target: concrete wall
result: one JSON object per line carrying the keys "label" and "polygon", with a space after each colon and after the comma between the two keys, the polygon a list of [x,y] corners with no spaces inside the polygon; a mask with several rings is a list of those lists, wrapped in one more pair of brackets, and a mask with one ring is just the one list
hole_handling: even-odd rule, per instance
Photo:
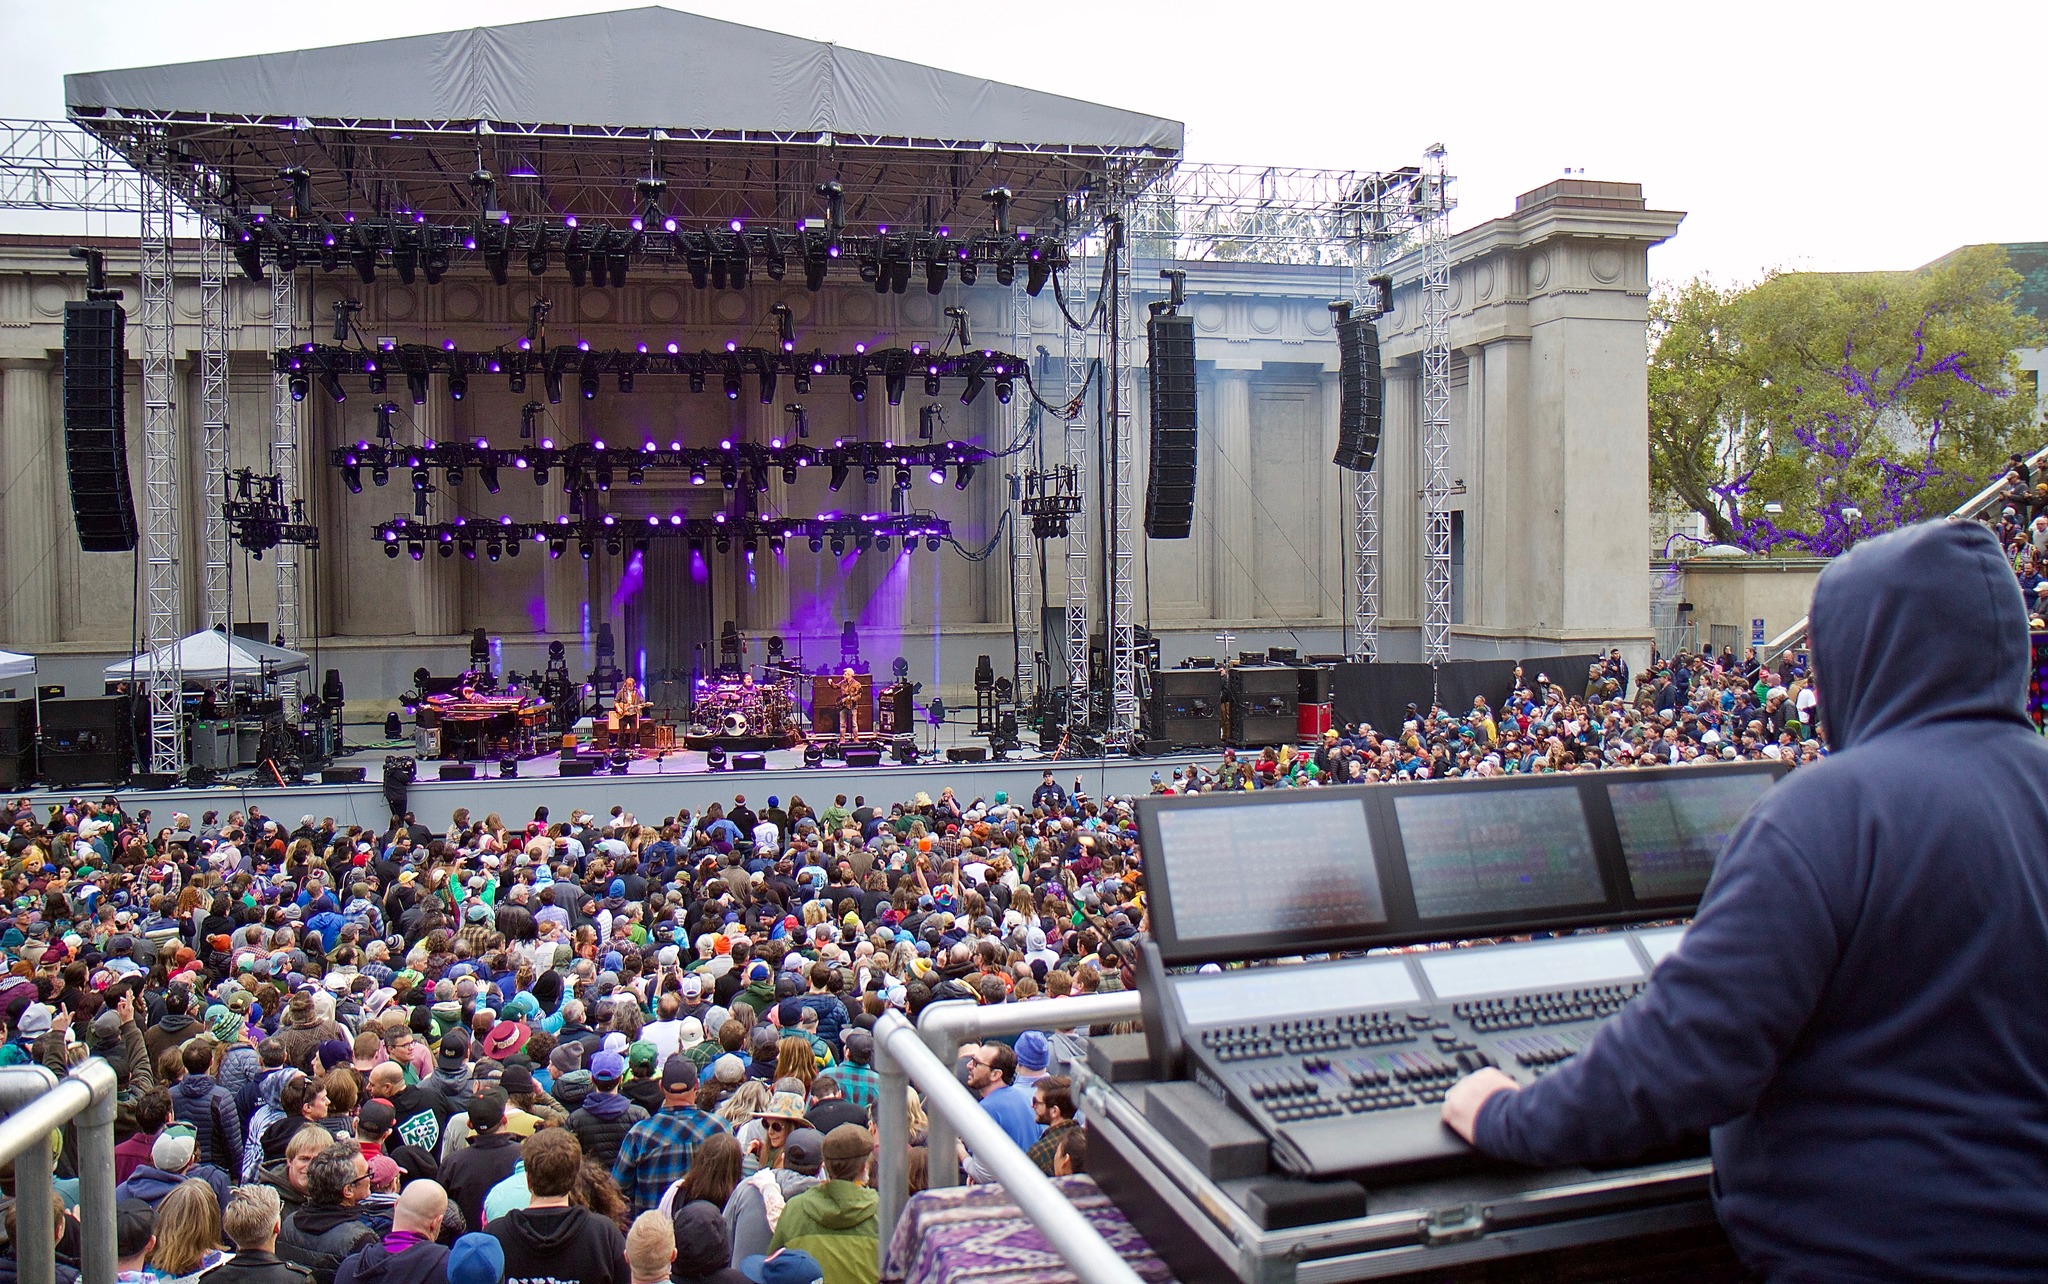
{"label": "concrete wall", "polygon": [[1826,559],[1698,556],[1680,564],[1683,599],[1693,604],[1690,620],[1696,625],[1699,642],[1706,643],[1714,639],[1713,625],[1733,627],[1737,651],[1750,647],[1754,620],[1763,619],[1763,637],[1773,638],[1807,615],[1817,577],[1828,563]]}

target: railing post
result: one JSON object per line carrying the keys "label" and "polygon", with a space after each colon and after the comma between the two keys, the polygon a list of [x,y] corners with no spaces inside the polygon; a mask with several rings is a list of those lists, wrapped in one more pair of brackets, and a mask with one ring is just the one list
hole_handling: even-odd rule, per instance
{"label": "railing post", "polygon": [[[17,1216],[18,1243],[15,1247],[19,1284],[54,1284],[56,1239],[54,1227],[56,1197],[53,1186],[54,1161],[49,1133],[39,1134],[13,1161]],[[59,1080],[46,1066],[16,1066],[0,1072],[0,1113],[11,1114],[54,1088]]]}
{"label": "railing post", "polygon": [[115,1154],[114,1127],[118,1106],[116,1077],[110,1065],[95,1057],[77,1068],[71,1077],[84,1081],[94,1095],[77,1120],[82,1284],[113,1284],[118,1270],[115,1206]]}
{"label": "railing post", "polygon": [[[908,1079],[896,1057],[888,1051],[886,1040],[875,1043],[875,1067],[878,1081],[875,1114],[878,1136],[878,1154],[876,1176],[880,1238],[879,1250],[885,1259],[896,1227],[908,1199],[909,1158]],[[884,1014],[885,1021],[895,1014]]]}
{"label": "railing post", "polygon": [[[935,1189],[961,1185],[958,1150],[958,1131],[952,1123],[930,1108],[927,1100],[928,1136],[928,1187]],[[950,1069],[957,1060],[959,1046],[944,1023],[922,1024],[922,1012],[917,1032],[920,1038],[939,1060]],[[976,1006],[963,1000],[928,1005],[925,1011],[956,1006]]]}

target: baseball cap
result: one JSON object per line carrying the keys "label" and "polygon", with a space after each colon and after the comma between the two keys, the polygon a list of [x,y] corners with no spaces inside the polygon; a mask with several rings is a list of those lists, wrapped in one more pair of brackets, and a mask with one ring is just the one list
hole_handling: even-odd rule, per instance
{"label": "baseball cap", "polygon": [[616,1052],[601,1051],[593,1057],[590,1068],[591,1077],[594,1082],[615,1082],[624,1076],[626,1065],[625,1059]]}
{"label": "baseball cap", "polygon": [[123,1256],[134,1257],[142,1254],[147,1247],[154,1228],[154,1209],[145,1201],[138,1198],[127,1198],[119,1201],[116,1214],[117,1252]]}
{"label": "baseball cap", "polygon": [[[768,1255],[748,1255],[740,1264],[741,1273],[756,1284],[817,1284],[825,1278],[823,1268],[815,1258],[801,1250],[785,1248]],[[450,1284],[459,1284],[451,1275]]]}
{"label": "baseball cap", "polygon": [[182,1171],[192,1162],[196,1149],[196,1133],[189,1125],[174,1124],[165,1128],[156,1139],[151,1148],[151,1165],[164,1172],[177,1173]]}
{"label": "baseball cap", "polygon": [[449,1284],[497,1284],[503,1276],[505,1267],[503,1246],[498,1239],[486,1233],[474,1232],[460,1237],[450,1250],[445,1265],[445,1272]]}
{"label": "baseball cap", "polygon": [[501,1125],[504,1119],[507,1102],[507,1096],[501,1088],[486,1088],[473,1094],[467,1106],[467,1114],[471,1127],[479,1133],[487,1132]]}
{"label": "baseball cap", "polygon": [[804,1175],[815,1175],[822,1166],[824,1137],[817,1129],[806,1126],[795,1129],[789,1134],[784,1143],[784,1167]]}
{"label": "baseball cap", "polygon": [[629,1065],[637,1071],[649,1069],[655,1066],[659,1057],[659,1051],[655,1044],[643,1040],[631,1044],[626,1053]]}
{"label": "baseball cap", "polygon": [[445,1031],[441,1037],[436,1061],[442,1066],[451,1069],[458,1068],[466,1062],[470,1048],[470,1035],[464,1027],[456,1026]]}
{"label": "baseball cap", "polygon": [[661,1074],[662,1087],[666,1090],[677,1090],[696,1085],[699,1081],[699,1073],[697,1065],[686,1057],[679,1054],[671,1056],[663,1066]]}
{"label": "baseball cap", "polygon": [[379,1098],[371,1098],[363,1103],[358,1114],[358,1121],[361,1127],[381,1135],[389,1131],[395,1124],[395,1109],[390,1102]]}

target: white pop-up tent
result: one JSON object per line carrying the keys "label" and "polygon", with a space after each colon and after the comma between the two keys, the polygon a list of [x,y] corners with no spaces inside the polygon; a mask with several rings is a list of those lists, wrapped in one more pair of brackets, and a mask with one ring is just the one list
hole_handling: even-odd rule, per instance
{"label": "white pop-up tent", "polygon": [[[311,662],[306,654],[286,648],[232,636],[216,630],[203,630],[158,650],[168,661],[172,652],[184,680],[219,681],[231,678],[258,681],[261,677],[306,670]],[[139,681],[148,678],[151,666],[146,658],[139,656],[109,664],[104,672],[107,679]]]}
{"label": "white pop-up tent", "polygon": [[33,656],[0,650],[0,680],[31,676],[37,671],[37,659]]}

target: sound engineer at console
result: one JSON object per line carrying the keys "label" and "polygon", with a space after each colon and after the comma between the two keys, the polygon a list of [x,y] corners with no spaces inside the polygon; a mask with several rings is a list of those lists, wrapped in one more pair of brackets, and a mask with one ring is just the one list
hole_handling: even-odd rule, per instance
{"label": "sound engineer at console", "polygon": [[1926,523],[1862,543],[1820,576],[1811,608],[1813,655],[1832,756],[1773,787],[1731,837],[1689,932],[1643,995],[1603,1028],[1585,1052],[1523,1089],[1497,1069],[1464,1078],[1443,1103],[1445,1122],[1487,1154],[1544,1167],[1625,1158],[1684,1134],[1711,1130],[1718,1216],[1747,1267],[1774,1281],[2042,1279],[2048,1268],[2048,750],[2023,712],[2030,644],[2020,591],[1994,537],[1980,524]]}

